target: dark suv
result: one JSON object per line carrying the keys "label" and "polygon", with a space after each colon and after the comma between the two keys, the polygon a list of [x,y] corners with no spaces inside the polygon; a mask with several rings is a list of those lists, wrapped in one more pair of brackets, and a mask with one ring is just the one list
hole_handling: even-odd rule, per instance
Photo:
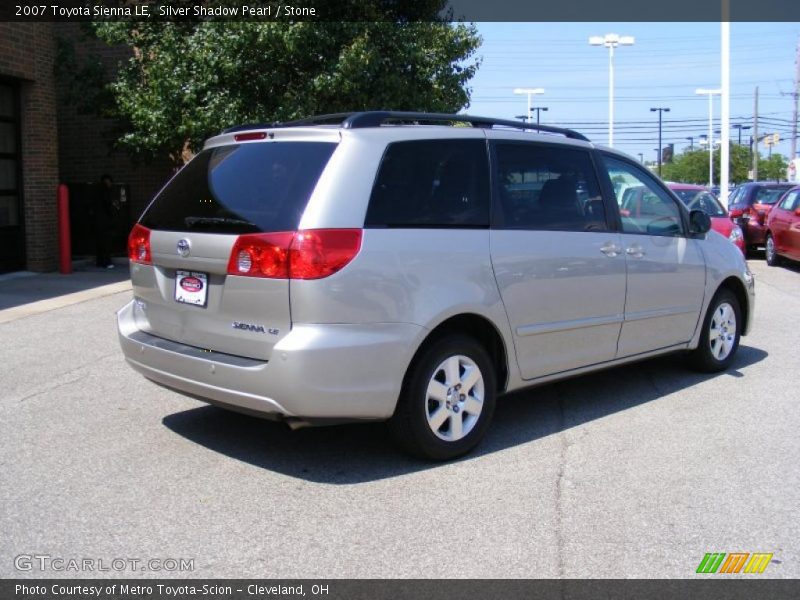
{"label": "dark suv", "polygon": [[732,193],[728,202],[729,213],[732,220],[740,225],[744,236],[745,249],[749,252],[765,244],[766,221],[770,211],[787,190],[794,186],[790,183],[760,182],[750,182],[737,187]]}

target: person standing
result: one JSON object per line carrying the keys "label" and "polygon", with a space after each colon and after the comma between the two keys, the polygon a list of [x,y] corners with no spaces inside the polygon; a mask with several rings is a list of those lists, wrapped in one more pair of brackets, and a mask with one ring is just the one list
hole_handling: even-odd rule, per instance
{"label": "person standing", "polygon": [[100,190],[95,197],[94,216],[96,251],[96,263],[98,267],[109,269],[115,268],[111,259],[111,237],[112,209],[114,201],[114,194],[113,181],[110,175],[104,173],[100,180]]}

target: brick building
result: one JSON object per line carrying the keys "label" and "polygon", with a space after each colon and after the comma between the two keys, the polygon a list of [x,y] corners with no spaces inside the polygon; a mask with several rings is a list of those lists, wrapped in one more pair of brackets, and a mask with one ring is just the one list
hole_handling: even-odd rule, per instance
{"label": "brick building", "polygon": [[[59,182],[70,186],[74,206],[81,203],[81,194],[85,195],[104,173],[110,174],[118,185],[126,210],[123,219],[130,221],[136,219],[148,201],[170,175],[171,169],[166,160],[155,164],[135,165],[124,153],[112,151],[108,134],[111,124],[93,116],[82,114],[67,103],[55,72],[56,64],[57,38],[71,39],[79,53],[89,51],[99,54],[110,71],[130,51],[124,48],[110,48],[98,42],[88,42],[79,35],[77,26],[65,23],[20,23],[0,22],[0,273],[18,270],[46,271],[56,269],[58,255],[56,191]],[[88,246],[81,238],[88,229],[73,229],[74,249]],[[119,224],[120,233],[127,226],[128,222]]]}

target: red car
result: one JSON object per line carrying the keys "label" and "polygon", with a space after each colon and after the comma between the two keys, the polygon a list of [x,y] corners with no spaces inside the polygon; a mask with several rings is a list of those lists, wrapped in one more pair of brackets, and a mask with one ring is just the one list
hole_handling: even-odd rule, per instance
{"label": "red car", "polygon": [[736,221],[741,227],[744,235],[745,249],[754,250],[761,245],[765,245],[766,222],[772,208],[786,191],[795,186],[791,183],[749,182],[735,187],[728,200],[728,208],[731,219]]}
{"label": "red car", "polygon": [[767,263],[771,266],[778,265],[782,257],[796,261],[800,261],[800,185],[789,190],[770,211],[766,225],[766,233],[765,242]]}
{"label": "red car", "polygon": [[741,228],[731,220],[726,210],[712,193],[706,188],[699,185],[676,183],[667,183],[668,188],[673,191],[689,210],[701,210],[711,216],[712,229],[730,240],[745,254],[744,238]]}

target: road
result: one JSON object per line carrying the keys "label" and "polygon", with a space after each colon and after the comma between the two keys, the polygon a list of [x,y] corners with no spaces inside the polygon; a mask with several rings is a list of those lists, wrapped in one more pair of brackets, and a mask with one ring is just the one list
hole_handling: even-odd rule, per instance
{"label": "road", "polygon": [[[219,410],[151,384],[125,365],[116,340],[114,313],[130,296],[124,292],[0,323],[0,520],[0,577],[84,577],[99,576],[399,578],[691,577],[706,552],[772,552],[775,556],[763,576],[800,578],[800,406],[797,319],[800,314],[800,268],[768,268],[761,259],[750,262],[757,279],[757,305],[753,332],[743,342],[732,371],[711,377],[686,371],[679,357],[657,359],[515,394],[501,400],[489,436],[474,455],[450,464],[429,464],[403,456],[389,443],[381,423],[289,431],[285,426]],[[93,559],[107,568],[112,559],[192,559],[194,571],[92,571],[16,570],[15,557],[35,554],[66,559]]]}

